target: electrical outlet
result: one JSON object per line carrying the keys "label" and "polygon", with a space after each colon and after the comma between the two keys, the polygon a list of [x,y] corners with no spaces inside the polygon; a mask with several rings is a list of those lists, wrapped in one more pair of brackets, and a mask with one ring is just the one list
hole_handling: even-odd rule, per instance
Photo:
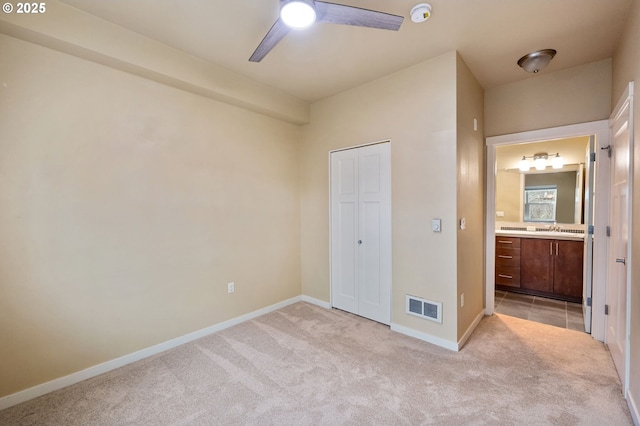
{"label": "electrical outlet", "polygon": [[464,293],[462,293],[460,299],[460,303],[461,307],[464,307],[465,301],[464,297],[465,297]]}
{"label": "electrical outlet", "polygon": [[235,285],[234,282],[229,282],[227,286],[228,286],[228,292],[229,294],[234,293],[235,289]]}

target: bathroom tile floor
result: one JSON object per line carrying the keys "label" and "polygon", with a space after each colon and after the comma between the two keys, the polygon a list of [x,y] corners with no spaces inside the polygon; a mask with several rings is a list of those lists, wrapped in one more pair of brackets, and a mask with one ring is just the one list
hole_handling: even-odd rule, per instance
{"label": "bathroom tile floor", "polygon": [[540,297],[496,290],[495,293],[495,312],[501,314],[507,315],[554,326],[580,331],[584,331],[584,326],[582,308],[580,304],[562,301]]}

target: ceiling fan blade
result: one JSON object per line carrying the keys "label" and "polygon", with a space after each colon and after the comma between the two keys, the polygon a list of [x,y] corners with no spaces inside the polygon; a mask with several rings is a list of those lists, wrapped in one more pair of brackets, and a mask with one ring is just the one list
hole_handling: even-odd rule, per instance
{"label": "ceiling fan blade", "polygon": [[249,61],[254,62],[260,62],[291,29],[280,19],[278,19],[271,28],[250,58]]}
{"label": "ceiling fan blade", "polygon": [[398,31],[404,19],[404,17],[387,13],[350,6],[319,1],[315,1],[316,11],[318,17],[317,21],[337,24],[341,24],[366,27]]}

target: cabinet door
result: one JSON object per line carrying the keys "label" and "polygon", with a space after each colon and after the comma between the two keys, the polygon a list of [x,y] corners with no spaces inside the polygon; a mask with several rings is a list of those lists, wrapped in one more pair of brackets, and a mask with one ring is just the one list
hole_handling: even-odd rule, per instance
{"label": "cabinet door", "polygon": [[553,257],[555,246],[553,240],[526,238],[521,238],[521,258],[520,283],[522,288],[551,293],[553,290]]}
{"label": "cabinet door", "polygon": [[584,247],[582,242],[578,241],[564,241],[560,240],[554,242],[553,250],[555,259],[554,266],[554,287],[553,292],[560,295],[581,298],[583,289],[583,255]]}

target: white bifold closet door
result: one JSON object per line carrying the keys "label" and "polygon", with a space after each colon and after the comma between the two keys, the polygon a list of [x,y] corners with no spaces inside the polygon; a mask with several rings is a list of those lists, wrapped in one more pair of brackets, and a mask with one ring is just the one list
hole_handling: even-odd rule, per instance
{"label": "white bifold closet door", "polygon": [[390,142],[371,145],[331,153],[331,276],[332,306],[385,324],[390,324],[391,286],[391,191]]}

